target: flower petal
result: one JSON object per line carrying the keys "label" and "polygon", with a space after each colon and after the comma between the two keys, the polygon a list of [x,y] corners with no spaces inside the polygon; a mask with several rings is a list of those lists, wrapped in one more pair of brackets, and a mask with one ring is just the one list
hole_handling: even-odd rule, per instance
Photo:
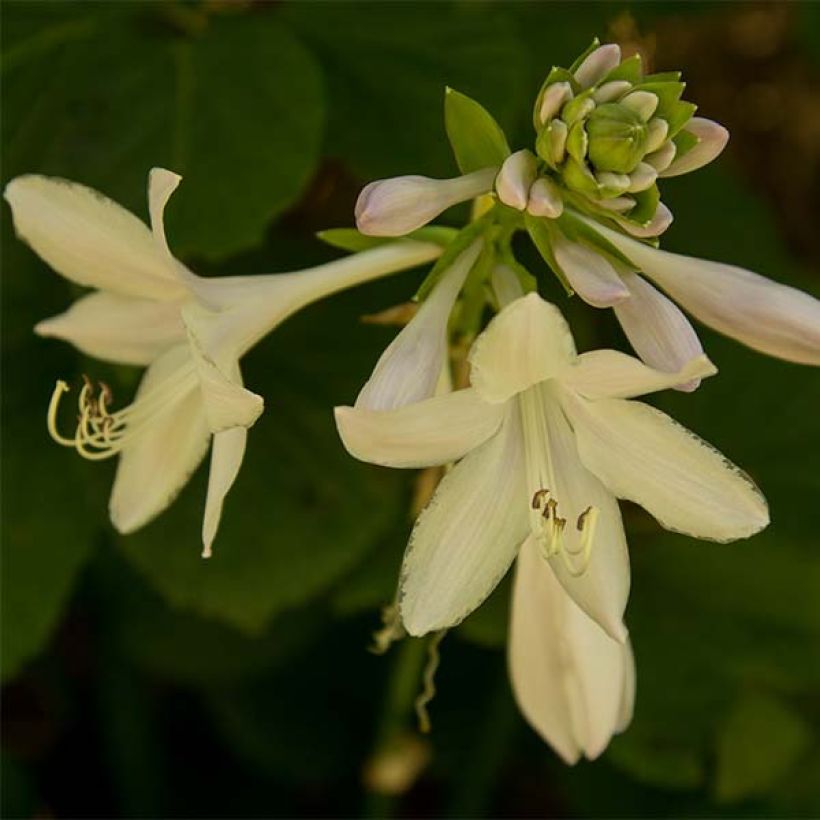
{"label": "flower petal", "polygon": [[180,316],[179,304],[126,296],[104,291],[92,293],[77,300],[66,312],[38,323],[34,330],[41,336],[58,338],[69,342],[86,354],[102,360],[126,364],[147,365],[168,348],[185,340],[185,328]]}
{"label": "flower petal", "polygon": [[682,383],[688,383],[715,374],[718,370],[705,355],[701,355],[685,364],[680,370],[670,373],[649,367],[636,358],[614,350],[603,349],[581,354],[574,365],[565,372],[561,379],[562,383],[589,399],[606,398],[629,398],[670,388]]}
{"label": "flower petal", "polygon": [[639,503],[667,529],[714,541],[726,542],[751,536],[765,527],[769,521],[767,503],[751,479],[711,446],[658,410],[640,402],[617,399],[590,401],[565,391],[561,398],[573,424],[581,460],[616,496]]}
{"label": "flower petal", "polygon": [[557,582],[542,559],[533,539],[528,539],[522,547],[517,562],[511,612],[509,655],[510,678],[517,703],[527,720],[567,763],[573,764],[583,755],[593,760],[605,749],[613,734],[626,727],[634,694],[634,663],[630,646],[612,640],[578,608]]}
{"label": "flower petal", "polygon": [[208,487],[202,532],[203,546],[202,556],[206,558],[211,557],[213,543],[220,521],[225,497],[236,479],[244,456],[247,440],[247,429],[242,426],[215,433],[213,440]]}
{"label": "flower petal", "polygon": [[557,375],[576,357],[574,342],[568,325],[557,307],[545,301],[533,292],[511,303],[495,316],[483,333],[477,339],[469,355],[471,367],[471,383],[486,401],[501,402],[537,383]]}
{"label": "flower petal", "polygon": [[390,467],[415,468],[444,464],[460,458],[483,443],[497,431],[504,413],[504,405],[487,403],[471,387],[387,411],[375,411],[364,408],[346,407],[335,407],[336,423],[344,445],[350,454],[363,461]]}
{"label": "flower petal", "polygon": [[592,87],[617,66],[621,60],[621,50],[617,44],[605,44],[592,51],[575,71],[575,79],[582,88]]}
{"label": "flower petal", "polygon": [[[620,277],[630,292],[630,298],[614,306],[615,314],[632,346],[641,358],[651,367],[671,373],[679,371],[691,361],[704,353],[701,343],[687,318],[675,304],[640,276],[631,272],[623,272]],[[671,386],[690,393],[700,385],[700,379],[693,379],[686,382]]]}
{"label": "flower petal", "polygon": [[227,355],[219,355],[220,351],[209,351],[208,336],[216,336],[220,315],[211,313],[197,305],[191,304],[182,309],[182,316],[187,331],[191,355],[197,372],[204,410],[210,430],[214,433],[236,427],[251,427],[264,410],[264,402],[261,397],[243,387],[238,359],[230,357],[230,351],[226,351]]}
{"label": "flower petal", "polygon": [[356,224],[360,232],[370,236],[402,236],[422,227],[448,208],[458,203],[491,191],[498,168],[485,168],[459,177],[448,179],[435,179],[414,175],[375,181],[369,184],[361,191],[355,207]]}
{"label": "flower petal", "polygon": [[446,475],[415,525],[403,563],[399,597],[401,616],[405,627],[412,636],[456,625],[479,606],[506,572],[527,532],[527,513],[522,461],[520,423],[514,408],[510,408],[498,432],[487,442],[469,454]]}
{"label": "flower petal", "polygon": [[522,212],[527,207],[530,189],[536,177],[537,169],[537,159],[528,149],[523,149],[509,155],[502,165],[495,180],[495,188],[501,202],[508,206]]}
{"label": "flower petal", "polygon": [[755,349],[783,359],[805,364],[820,365],[820,301],[796,289],[776,283],[754,273],[735,266],[679,255],[655,249],[602,226],[589,223],[634,263],[636,267],[654,280],[677,302],[707,325]]}
{"label": "flower petal", "polygon": [[168,201],[182,180],[181,176],[162,168],[154,167],[149,173],[148,191],[149,211],[152,231],[156,240],[160,246],[168,255],[172,256],[166,239],[164,227],[164,211]]}
{"label": "flower petal", "polygon": [[135,434],[120,456],[109,505],[111,520],[120,533],[130,533],[147,523],[169,506],[206,454],[210,435],[201,399],[195,382],[181,377],[190,365],[190,355],[186,343],[167,351],[148,368],[137,392],[137,398],[143,397],[155,387],[179,376],[180,391],[164,403],[162,410]]}
{"label": "flower petal", "polygon": [[[627,636],[622,622],[630,587],[629,556],[618,503],[611,493],[581,463],[572,431],[562,410],[557,389],[552,384],[540,387],[536,399],[542,401],[544,430],[526,429],[525,458],[538,459],[538,453],[529,454],[529,447],[544,447],[550,464],[549,484],[528,488],[528,501],[539,489],[547,489],[557,504],[557,515],[567,521],[562,536],[562,552],[548,560],[556,577],[578,606],[614,639],[623,642]],[[597,515],[586,567],[583,560],[583,537],[580,528],[582,517],[592,507]]]}
{"label": "flower petal", "polygon": [[729,133],[726,128],[715,122],[705,118],[693,117],[687,124],[683,130],[693,135],[698,139],[698,143],[678,159],[674,160],[667,168],[660,173],[660,177],[673,177],[693,171],[711,162],[722,152],[729,140]]}
{"label": "flower petal", "polygon": [[6,187],[4,194],[12,209],[16,233],[46,262],[59,273],[78,284],[112,291],[119,294],[173,301],[184,296],[186,291],[182,276],[183,267],[165,253],[155,240],[147,226],[127,210],[92,189],[63,179],[29,175],[15,178]]}
{"label": "flower petal", "polygon": [[554,242],[553,248],[556,260],[573,288],[583,300],[594,307],[609,307],[629,298],[630,294],[614,267],[600,254],[580,244],[561,237]]}
{"label": "flower petal", "polygon": [[467,277],[481,250],[481,241],[476,241],[458,256],[414,317],[396,337],[380,357],[371,376],[357,397],[356,406],[373,410],[389,410],[425,399],[433,395],[448,353],[447,326],[454,303]]}

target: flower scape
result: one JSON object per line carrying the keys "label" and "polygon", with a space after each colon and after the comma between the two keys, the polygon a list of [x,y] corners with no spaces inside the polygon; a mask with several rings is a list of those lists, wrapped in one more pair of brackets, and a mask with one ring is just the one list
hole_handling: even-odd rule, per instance
{"label": "flower scape", "polygon": [[[618,499],[638,503],[667,530],[722,543],[750,537],[770,523],[766,499],[748,476],[709,444],[639,398],[666,389],[690,392],[716,373],[688,316],[770,357],[806,365],[820,365],[820,301],[744,269],[660,250],[661,238],[674,217],[661,198],[663,179],[695,171],[718,157],[730,136],[721,125],[697,116],[678,72],[644,74],[639,55],[623,59],[619,46],[595,41],[570,67],[551,69],[533,105],[533,145],[513,151],[493,116],[473,99],[447,88],[444,123],[461,175],[446,180],[404,176],[372,182],[361,191],[355,211],[357,229],[333,229],[319,236],[352,255],[317,267],[286,273],[216,278],[198,277],[172,255],[165,237],[162,212],[181,177],[157,167],[148,178],[150,228],[128,211],[85,186],[45,176],[19,176],[5,188],[18,235],[59,274],[92,290],[59,316],[38,323],[36,333],[65,340],[92,357],[147,368],[132,403],[118,410],[109,387],[88,380],[78,389],[75,428],[66,432],[61,405],[71,387],[58,380],[46,417],[51,438],[90,460],[119,457],[110,503],[111,523],[124,534],[140,528],[169,506],[211,447],[210,473],[202,527],[203,556],[210,556],[225,499],[240,469],[250,428],[264,410],[263,398],[243,385],[239,361],[255,344],[302,307],[354,285],[434,262],[415,297],[419,307],[383,353],[353,404],[334,409],[343,446],[358,460],[400,469],[444,468],[444,476],[413,526],[385,629],[376,636],[381,649],[398,637],[431,635],[434,654],[444,633],[473,612],[515,565],[507,658],[513,690],[523,716],[567,763],[598,756],[631,721],[637,672],[625,619],[630,587],[629,554]],[[525,233],[566,291],[594,308],[612,308],[635,355],[606,348],[579,353],[562,310],[539,295],[538,278],[517,259],[512,239]],[[472,220],[460,230],[428,224],[452,205],[472,201]],[[451,367],[462,348],[464,369]]]}

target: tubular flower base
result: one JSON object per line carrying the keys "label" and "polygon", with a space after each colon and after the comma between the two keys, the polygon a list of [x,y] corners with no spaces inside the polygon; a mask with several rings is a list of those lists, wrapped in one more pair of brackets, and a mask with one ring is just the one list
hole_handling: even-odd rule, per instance
{"label": "tubular flower base", "polygon": [[148,366],[132,405],[114,411],[109,387],[86,382],[78,395],[78,425],[70,436],[58,431],[58,406],[69,386],[59,381],[49,408],[48,425],[54,439],[92,460],[120,456],[110,501],[111,521],[120,532],[130,533],[160,514],[174,499],[213,444],[203,530],[203,555],[209,557],[225,497],[236,477],[245,451],[247,431],[263,410],[263,399],[243,387],[238,360],[260,339],[301,307],[339,290],[435,259],[442,250],[436,245],[408,240],[387,244],[345,259],[295,273],[209,279],[197,277],[172,256],[165,238],[162,218],[165,205],[182,178],[164,169],[152,169],[149,179],[150,229],[134,215],[89,188],[60,179],[26,175],[10,182],[5,191],[18,235],[55,270],[76,283],[96,289],[63,314],[37,324],[37,333],[67,340],[87,354],[109,361]]}

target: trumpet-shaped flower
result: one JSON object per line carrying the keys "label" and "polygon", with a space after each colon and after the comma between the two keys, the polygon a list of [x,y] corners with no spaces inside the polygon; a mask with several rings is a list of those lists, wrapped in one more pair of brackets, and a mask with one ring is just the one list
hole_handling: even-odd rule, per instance
{"label": "trumpet-shaped flower", "polygon": [[337,425],[344,444],[355,458],[387,466],[413,468],[459,462],[445,477],[413,529],[402,569],[399,600],[401,617],[409,634],[418,635],[456,625],[482,602],[506,572],[526,537],[532,537],[557,578],[575,602],[616,640],[625,640],[622,618],[629,590],[629,561],[617,498],[629,499],[643,506],[666,528],[699,537],[724,542],[750,536],[768,524],[767,504],[753,483],[718,452],[653,407],[627,399],[715,373],[712,363],[701,355],[673,374],[656,370],[611,349],[577,355],[569,329],[559,311],[533,293],[512,302],[496,316],[471,350],[471,387],[388,411],[343,406],[336,409]]}
{"label": "trumpet-shaped flower", "polygon": [[568,763],[573,764],[583,755],[591,760],[601,754],[614,734],[624,730],[631,720],[635,693],[635,663],[629,640],[623,643],[613,640],[571,600],[543,560],[534,539],[527,538],[517,557],[512,599],[508,659],[513,691],[521,712],[536,731]]}
{"label": "trumpet-shaped flower", "polygon": [[412,241],[394,243],[304,271],[282,274],[207,279],[198,277],[172,256],[165,238],[162,212],[181,178],[163,169],[152,169],[148,189],[151,228],[122,207],[89,188],[60,179],[29,175],[12,180],[5,190],[18,236],[54,269],[73,282],[95,289],[62,314],[37,324],[37,333],[67,340],[92,357],[147,367],[132,405],[113,411],[110,388],[86,383],[79,393],[79,422],[73,434],[65,435],[58,431],[58,404],[69,388],[63,381],[57,383],[48,412],[48,428],[56,440],[92,460],[120,456],[110,501],[111,521],[120,532],[130,533],[154,518],[172,502],[213,443],[202,534],[205,556],[210,554],[224,499],[240,468],[249,428],[263,411],[263,399],[242,386],[239,358],[273,328],[301,307],[338,290],[434,259],[441,251],[436,245]]}

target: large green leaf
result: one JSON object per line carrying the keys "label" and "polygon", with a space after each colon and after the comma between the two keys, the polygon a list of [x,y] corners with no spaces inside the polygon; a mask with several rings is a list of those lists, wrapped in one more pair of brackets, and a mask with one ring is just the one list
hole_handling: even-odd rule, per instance
{"label": "large green leaf", "polygon": [[502,9],[479,4],[373,3],[365,5],[341,2],[321,5],[321,15],[312,4],[290,4],[283,9],[286,16],[315,49],[328,71],[330,116],[326,153],[347,160],[359,174],[367,178],[413,173],[453,176],[455,169],[447,147],[441,103],[445,87],[451,86],[481,101],[505,129],[528,104],[526,82],[527,56],[518,45],[514,27]]}
{"label": "large green leaf", "polygon": [[323,94],[320,73],[310,53],[279,23],[273,10],[208,16],[201,9],[189,16],[173,16],[171,4],[57,4],[36,4],[8,3],[4,9],[6,58],[3,64],[3,85],[10,92],[4,108],[4,173],[41,172],[72,178],[97,188],[140,213],[145,213],[144,191],[149,167],[170,167],[186,178],[171,207],[169,234],[171,245],[180,252],[219,257],[259,242],[268,223],[298,197],[316,167],[323,128]]}

